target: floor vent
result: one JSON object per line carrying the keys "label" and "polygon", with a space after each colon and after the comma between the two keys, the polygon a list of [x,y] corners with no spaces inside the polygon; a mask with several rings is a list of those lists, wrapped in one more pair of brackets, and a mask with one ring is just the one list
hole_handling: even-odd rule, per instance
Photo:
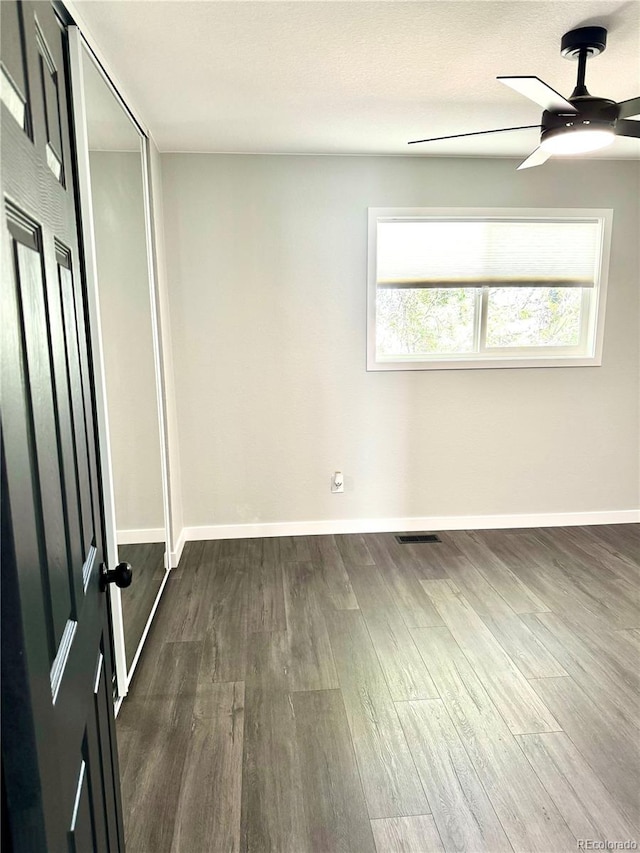
{"label": "floor vent", "polygon": [[439,542],[441,541],[436,534],[404,534],[404,535],[395,535],[396,540],[401,544],[418,543],[424,543]]}

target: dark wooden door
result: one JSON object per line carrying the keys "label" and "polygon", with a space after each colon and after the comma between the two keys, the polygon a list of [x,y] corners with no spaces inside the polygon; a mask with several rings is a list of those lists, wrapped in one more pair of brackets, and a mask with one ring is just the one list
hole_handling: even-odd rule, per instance
{"label": "dark wooden door", "polygon": [[113,708],[112,667],[106,596],[99,583],[103,559],[102,504],[87,314],[77,222],[73,140],[71,131],[66,34],[49,2],[1,1],[2,139],[2,281],[1,285],[2,383],[2,755],[3,809],[14,851],[122,851],[124,847]]}

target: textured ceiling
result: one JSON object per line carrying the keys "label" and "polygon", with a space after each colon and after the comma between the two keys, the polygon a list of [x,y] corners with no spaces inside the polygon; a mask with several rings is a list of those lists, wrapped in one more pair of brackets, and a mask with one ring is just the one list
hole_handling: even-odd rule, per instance
{"label": "textured ceiling", "polygon": [[[136,105],[162,151],[451,155],[456,156],[526,156],[538,143],[537,131],[530,130],[407,147],[409,139],[502,127],[540,123],[541,108],[496,81],[497,75],[538,75],[564,95],[572,93],[577,65],[560,57],[559,40],[566,30],[589,24],[605,25],[609,31],[607,52],[589,62],[586,83],[593,94],[621,100],[640,95],[640,0],[548,0],[406,0],[334,2],[247,2],[128,0],[77,0],[73,5]],[[599,155],[609,158],[640,158],[640,140],[619,139]]]}

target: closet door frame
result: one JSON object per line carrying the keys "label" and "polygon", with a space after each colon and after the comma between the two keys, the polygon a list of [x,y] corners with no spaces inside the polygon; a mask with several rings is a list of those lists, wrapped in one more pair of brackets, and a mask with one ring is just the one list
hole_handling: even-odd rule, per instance
{"label": "closet door frame", "polygon": [[119,563],[114,491],[104,357],[90,173],[84,84],[82,68],[83,54],[90,59],[140,135],[142,161],[143,195],[153,350],[159,432],[160,436],[165,540],[165,573],[130,668],[127,668],[121,590],[112,583],[109,588],[117,695],[115,709],[117,714],[128,689],[171,568],[171,555],[174,550],[172,534],[170,488],[168,464],[169,454],[160,310],[158,293],[157,258],[153,212],[149,133],[130,106],[120,87],[116,88],[111,75],[86,35],[75,24],[68,26],[72,93],[78,165],[80,204],[80,217],[85,253],[89,319],[94,357],[96,396],[96,416],[100,441],[102,478],[105,513],[105,535],[109,565]]}

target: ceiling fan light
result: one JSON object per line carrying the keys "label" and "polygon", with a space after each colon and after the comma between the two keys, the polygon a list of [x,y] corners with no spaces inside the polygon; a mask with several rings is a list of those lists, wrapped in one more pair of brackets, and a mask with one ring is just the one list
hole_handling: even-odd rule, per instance
{"label": "ceiling fan light", "polygon": [[541,142],[541,147],[552,154],[561,155],[579,154],[600,149],[609,145],[615,140],[615,134],[612,127],[604,127],[598,126],[555,128],[543,134]]}

